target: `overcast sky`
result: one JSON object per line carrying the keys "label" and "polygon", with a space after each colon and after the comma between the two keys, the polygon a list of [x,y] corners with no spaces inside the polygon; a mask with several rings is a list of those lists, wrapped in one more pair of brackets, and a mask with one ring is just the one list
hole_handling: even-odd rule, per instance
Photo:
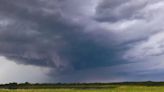
{"label": "overcast sky", "polygon": [[69,82],[111,82],[134,81],[146,81],[150,80],[155,81],[164,81],[164,21],[164,0],[0,0],[0,83],[17,82]]}

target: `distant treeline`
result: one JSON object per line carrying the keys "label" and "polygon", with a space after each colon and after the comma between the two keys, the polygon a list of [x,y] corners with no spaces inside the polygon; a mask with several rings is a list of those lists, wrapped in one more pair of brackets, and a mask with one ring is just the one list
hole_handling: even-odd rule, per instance
{"label": "distant treeline", "polygon": [[129,82],[113,83],[63,83],[47,84],[49,83],[44,84],[34,83],[36,84],[26,82],[24,83],[19,83],[21,84],[16,83],[2,84],[0,84],[0,88],[3,89],[49,89],[53,88],[51,89],[58,88],[77,88],[81,89],[96,88],[114,88],[125,85],[126,87],[126,85],[129,86],[164,86],[164,82],[154,82],[148,81],[146,82]]}

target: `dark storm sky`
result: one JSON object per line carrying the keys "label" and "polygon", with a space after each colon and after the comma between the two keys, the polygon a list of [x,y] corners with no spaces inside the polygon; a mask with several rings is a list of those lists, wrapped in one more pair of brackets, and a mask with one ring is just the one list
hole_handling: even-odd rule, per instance
{"label": "dark storm sky", "polygon": [[[164,0],[0,0],[0,41],[1,69],[0,74],[4,76],[0,81],[1,82],[5,82],[16,81],[20,82],[27,81],[32,81],[38,78],[39,73],[42,81],[38,80],[35,82],[106,82],[129,81],[139,81],[148,80],[161,81],[164,76],[164,36],[164,28],[163,24],[164,14]],[[36,70],[32,74],[25,77],[21,74],[32,71],[29,68]],[[7,72],[10,68],[13,69],[13,74]],[[14,74],[14,78],[8,76]],[[8,68],[2,68],[7,66]],[[22,72],[16,72],[20,70]],[[4,64],[6,62],[10,62],[8,63]],[[46,78],[42,76],[47,76]]]}

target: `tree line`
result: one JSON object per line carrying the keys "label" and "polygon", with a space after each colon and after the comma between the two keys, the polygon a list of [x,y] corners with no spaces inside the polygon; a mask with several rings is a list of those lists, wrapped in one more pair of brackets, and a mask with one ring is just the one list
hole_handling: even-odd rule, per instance
{"label": "tree line", "polygon": [[113,88],[124,85],[133,86],[164,86],[164,82],[157,82],[148,81],[144,82],[128,82],[112,83],[53,83],[55,84],[49,83],[45,83],[41,84],[37,83],[31,83],[27,82],[23,83],[15,83],[17,82],[5,84],[0,84],[0,88],[3,89],[41,89],[39,88],[44,89],[48,89],[53,88],[51,89],[58,88],[84,88],[82,89],[86,88],[84,89],[89,88]]}

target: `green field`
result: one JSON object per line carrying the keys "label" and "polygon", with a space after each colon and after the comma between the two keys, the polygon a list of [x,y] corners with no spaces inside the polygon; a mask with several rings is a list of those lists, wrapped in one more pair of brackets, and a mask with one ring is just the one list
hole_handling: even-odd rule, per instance
{"label": "green field", "polygon": [[12,83],[8,84],[0,85],[0,92],[164,92],[164,82],[128,82],[124,83],[92,83],[86,84],[88,83],[76,84],[32,84],[28,83],[20,84]]}
{"label": "green field", "polygon": [[1,89],[0,92],[164,92],[164,87],[152,87],[136,86],[122,86],[115,88],[111,88],[95,89],[67,89],[63,88],[59,89],[17,89],[13,90],[9,89]]}

